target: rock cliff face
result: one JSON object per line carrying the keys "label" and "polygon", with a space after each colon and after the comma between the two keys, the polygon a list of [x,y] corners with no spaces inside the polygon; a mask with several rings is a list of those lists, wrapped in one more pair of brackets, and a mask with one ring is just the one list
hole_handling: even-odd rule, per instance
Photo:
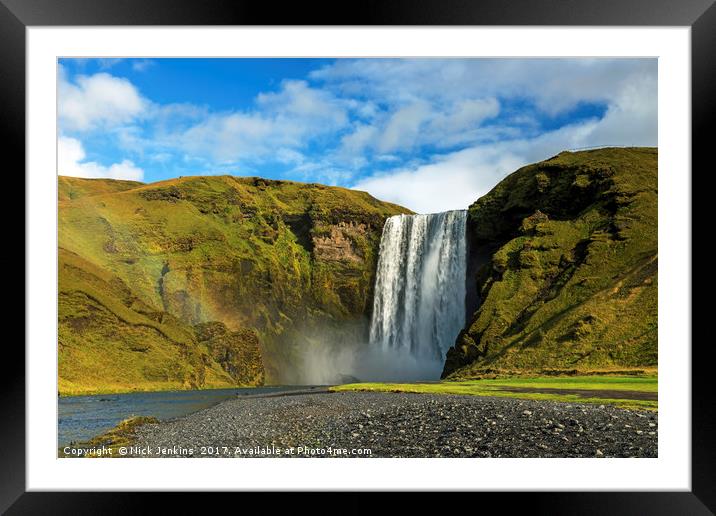
{"label": "rock cliff face", "polygon": [[[258,368],[257,341],[268,381],[285,381],[297,347],[307,345],[315,334],[349,331],[362,332],[370,305],[380,236],[386,217],[409,210],[377,200],[363,192],[319,185],[226,176],[180,178],[153,184],[59,177],[60,321],[60,382],[70,390],[101,388],[100,383],[152,388],[221,386],[260,382],[265,374]],[[103,361],[103,341],[109,333],[118,353],[130,353],[112,368],[110,358],[101,380],[89,372],[93,359]],[[163,349],[164,372],[156,374],[139,353],[128,348],[146,345],[128,342],[132,339],[152,344],[147,349]],[[158,321],[172,319],[172,327],[189,336],[181,342],[162,333]],[[102,277],[101,297],[87,287],[84,276]],[[112,323],[95,315],[106,311],[113,313]],[[221,334],[205,339],[208,324]],[[87,324],[92,332],[73,331],[77,325]],[[145,324],[150,312],[156,320]],[[129,338],[136,330],[147,333]]]}
{"label": "rock cliff face", "polygon": [[363,239],[369,231],[365,224],[356,224],[350,221],[348,223],[344,222],[329,227],[329,234],[323,237],[317,236],[313,237],[314,255],[317,259],[327,261],[345,261],[357,263],[364,263],[365,257],[361,253],[360,249],[355,247],[354,242],[358,239]]}
{"label": "rock cliff face", "polygon": [[657,367],[657,149],[631,148],[562,153],[548,160],[517,170],[469,208],[468,323],[447,355],[443,377],[468,377],[498,371],[582,370]]}

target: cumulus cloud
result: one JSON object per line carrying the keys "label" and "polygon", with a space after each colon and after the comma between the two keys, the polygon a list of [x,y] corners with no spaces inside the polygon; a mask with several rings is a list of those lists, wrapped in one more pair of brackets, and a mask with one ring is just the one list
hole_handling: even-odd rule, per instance
{"label": "cumulus cloud", "polygon": [[378,150],[383,153],[393,151],[399,149],[410,149],[415,145],[421,125],[431,113],[429,107],[425,102],[419,101],[395,111],[389,118],[378,142]]}
{"label": "cumulus cloud", "polygon": [[303,120],[309,121],[314,120],[320,123],[327,123],[334,127],[343,125],[348,120],[343,103],[331,93],[325,90],[310,87],[306,81],[287,80],[282,83],[282,89],[278,92],[260,93],[257,98],[257,104],[266,111],[278,117],[289,119],[293,117],[299,117]]}
{"label": "cumulus cloud", "polygon": [[464,99],[457,102],[453,105],[449,111],[440,114],[432,121],[431,126],[432,131],[447,134],[469,130],[476,126],[480,125],[485,120],[497,116],[500,111],[500,105],[498,100],[494,98],[482,98],[480,99]]}
{"label": "cumulus cloud", "polygon": [[519,139],[479,145],[437,157],[430,162],[409,168],[398,168],[363,179],[354,184],[353,189],[366,191],[378,198],[397,203],[420,213],[430,213],[456,209],[464,209],[485,194],[510,173],[527,164],[546,159],[564,150],[574,150],[594,145],[612,145],[620,140],[623,124],[637,132],[626,131],[631,145],[656,146],[656,126],[641,122],[630,122],[625,114],[629,111],[629,103],[618,104],[601,120],[592,120],[563,127],[529,139]]}
{"label": "cumulus cloud", "polygon": [[[541,119],[558,117],[585,104],[602,104],[614,123],[601,126],[604,134],[594,133],[595,138],[614,136],[613,144],[630,144],[647,140],[655,132],[657,63],[652,59],[355,59],[337,61],[311,73],[310,78],[338,94],[384,106],[367,124],[357,125],[354,133],[343,138],[340,156],[404,152],[423,147],[448,149],[504,140],[525,138],[540,132]],[[501,99],[511,106],[504,110]]]}
{"label": "cumulus cloud", "polygon": [[527,164],[546,159],[564,150],[581,148],[588,144],[592,135],[600,126],[599,122],[591,121],[562,128],[531,139],[512,140],[474,146],[459,151],[437,156],[427,163],[394,169],[365,178],[355,183],[352,188],[365,191],[378,198],[399,204],[419,213],[431,213],[466,208],[476,200],[487,193],[502,179],[510,173]]}
{"label": "cumulus cloud", "polygon": [[400,105],[420,98],[436,105],[450,105],[459,100],[474,98],[476,93],[483,97],[522,97],[532,99],[540,109],[549,114],[555,114],[567,110],[584,101],[609,101],[638,76],[656,78],[656,59],[547,59],[473,58],[448,60],[438,59],[353,59],[339,60],[312,73],[310,77],[347,94],[380,99],[393,105]]}
{"label": "cumulus cloud", "polygon": [[259,94],[256,100],[258,109],[225,113],[211,113],[199,121],[177,131],[168,129],[161,141],[164,145],[179,147],[191,153],[209,157],[223,163],[233,162],[241,159],[256,160],[273,159],[277,157],[285,163],[290,150],[294,159],[297,155],[296,148],[307,145],[313,138],[334,132],[347,125],[348,119],[346,104],[326,91],[312,88],[304,81],[283,81],[280,91]]}
{"label": "cumulus cloud", "polygon": [[373,126],[359,123],[351,133],[345,135],[341,140],[341,146],[343,151],[350,155],[362,153],[366,147],[370,146],[376,141],[378,134],[377,128]]}
{"label": "cumulus cloud", "polygon": [[139,168],[131,161],[126,159],[119,163],[113,164],[107,167],[95,162],[89,161],[85,161],[86,154],[81,142],[75,138],[67,137],[60,137],[58,141],[58,174],[68,176],[88,178],[104,178],[142,181],[144,175],[143,170]]}
{"label": "cumulus cloud", "polygon": [[219,161],[226,162],[238,159],[245,154],[265,154],[269,148],[268,143],[275,145],[294,145],[298,142],[292,136],[290,127],[285,132],[276,129],[270,120],[257,115],[240,113],[212,115],[205,120],[191,127],[180,133],[170,136],[168,141],[180,146],[187,151],[194,154],[208,155]]}
{"label": "cumulus cloud", "polygon": [[[523,133],[508,126],[492,126],[484,128],[464,124],[464,132],[474,131],[476,135],[463,150],[435,155],[423,163],[381,172],[355,182],[353,188],[366,191],[379,198],[395,202],[422,213],[465,208],[488,191],[507,174],[526,164],[546,159],[562,151],[601,145],[656,146],[658,138],[656,63],[637,62],[637,66],[626,66],[624,62],[607,62],[588,60],[566,63],[549,61],[541,63],[546,70],[531,61],[523,62],[527,70],[502,62],[488,63],[496,84],[484,89],[495,89],[501,84],[508,90],[532,94],[537,102],[546,104],[544,109],[554,112],[582,99],[602,99],[608,104],[604,116],[565,125],[555,130],[543,132],[531,130]],[[460,127],[459,119],[450,119],[449,113],[436,118],[423,131],[423,137],[432,138],[451,134],[450,128]],[[491,104],[487,99],[475,111],[486,117],[495,116],[500,108],[499,103]],[[341,63],[332,73],[337,73],[341,81],[353,72],[350,63]],[[533,80],[543,79],[544,89],[520,79],[529,71],[534,72]],[[469,66],[451,68],[450,75],[464,77],[468,72]],[[420,62],[409,68],[412,73],[425,72],[430,63]],[[564,84],[547,81],[550,75],[559,72]],[[453,113],[470,117],[469,109],[457,109]],[[502,75],[511,70],[516,78],[512,83]],[[520,122],[528,126],[534,125],[534,119]],[[412,89],[424,89],[426,85],[420,84]],[[569,69],[573,77],[564,76]],[[386,63],[381,62],[379,66],[382,70]],[[461,131],[451,132],[459,137]],[[438,84],[444,77],[438,76]]]}
{"label": "cumulus cloud", "polygon": [[353,186],[354,189],[366,191],[377,198],[394,202],[420,213],[431,213],[466,208],[480,196],[484,194],[503,177],[523,164],[523,160],[520,156],[497,148],[485,146],[467,149],[437,158],[434,162],[411,168],[402,168],[361,180]]}
{"label": "cumulus cloud", "polygon": [[396,152],[408,152],[422,146],[449,147],[476,140],[482,135],[480,129],[483,122],[498,115],[500,111],[499,101],[494,98],[472,98],[459,100],[448,106],[434,106],[422,99],[399,107],[381,117],[374,116],[371,124],[360,123],[356,124],[353,131],[343,136],[339,156],[355,160],[370,151],[380,155]]}
{"label": "cumulus cloud", "polygon": [[103,72],[88,76],[84,75],[77,76],[74,82],[69,81],[62,67],[60,67],[59,82],[59,94],[58,111],[61,127],[67,130],[85,131],[99,127],[116,126],[132,122],[141,116],[148,106],[148,101],[141,96],[136,88],[129,80],[111,75]]}
{"label": "cumulus cloud", "polygon": [[[598,145],[657,145],[657,65],[655,59],[339,59],[299,80],[283,80],[275,90],[259,93],[247,107],[217,111],[208,106],[190,104],[160,104],[147,100],[130,81],[105,72],[68,78],[61,66],[59,79],[61,143],[60,173],[90,177],[142,178],[142,168],[127,159],[107,167],[87,160],[81,141],[90,142],[100,138],[111,139],[116,148],[151,169],[157,167],[185,174],[231,170],[260,175],[270,172],[291,179],[351,186],[424,213],[464,208],[489,190],[504,176],[525,164],[547,158],[563,150]],[[134,60],[133,71],[141,71],[153,63]],[[576,118],[573,109],[588,107]]]}
{"label": "cumulus cloud", "polygon": [[594,128],[590,140],[593,144],[608,145],[623,144],[639,146],[657,146],[658,132],[657,83],[652,77],[645,75],[635,77],[620,90],[610,104],[604,117]]}

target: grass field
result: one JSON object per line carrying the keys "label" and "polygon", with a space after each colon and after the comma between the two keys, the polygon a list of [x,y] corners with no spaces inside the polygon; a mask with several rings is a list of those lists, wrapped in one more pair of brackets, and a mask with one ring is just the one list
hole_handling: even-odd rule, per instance
{"label": "grass field", "polygon": [[[632,408],[654,410],[658,410],[658,400],[638,399],[645,393],[658,393],[657,375],[640,377],[620,376],[545,377],[488,379],[461,381],[448,381],[429,383],[362,383],[348,384],[332,387],[331,391],[375,391],[450,394],[507,397],[577,403],[613,404],[625,408]],[[509,390],[514,388],[534,390],[533,392],[517,392]],[[593,391],[595,396],[585,395],[584,391]],[[615,392],[619,392],[619,398],[613,397]],[[563,392],[571,390],[579,392],[573,393]]]}

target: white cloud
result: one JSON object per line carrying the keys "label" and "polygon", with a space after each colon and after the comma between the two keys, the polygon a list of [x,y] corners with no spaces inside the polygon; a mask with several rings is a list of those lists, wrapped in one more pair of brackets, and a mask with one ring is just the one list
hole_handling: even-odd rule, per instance
{"label": "white cloud", "polygon": [[82,143],[77,139],[63,136],[58,139],[58,174],[68,176],[88,178],[102,178],[119,179],[139,181],[143,180],[143,170],[135,166],[133,162],[129,160],[123,160],[122,162],[113,164],[107,167],[97,163],[84,161],[86,156]]}
{"label": "white cloud", "polygon": [[306,182],[326,184],[332,186],[345,185],[355,175],[352,171],[337,167],[327,160],[320,160],[316,161],[307,161],[293,168],[287,173],[287,177],[291,179]]}
{"label": "white cloud", "polygon": [[523,164],[519,157],[500,149],[485,146],[463,150],[438,159],[434,162],[411,169],[400,169],[360,181],[351,188],[366,191],[377,198],[393,202],[409,208],[419,213],[432,213],[456,209],[464,209],[495,185],[503,177]]}
{"label": "white cloud", "polygon": [[156,64],[155,60],[147,59],[142,59],[138,60],[132,60],[132,69],[138,72],[142,72],[150,68]]}
{"label": "white cloud", "polygon": [[[445,74],[427,74],[433,62],[417,62],[411,66],[399,65],[396,74],[402,70],[404,82],[413,93],[427,95],[425,82],[432,81],[434,86],[447,78],[464,80],[469,74],[471,66],[491,72],[495,83],[479,91],[494,90],[502,86],[504,92],[528,94],[553,113],[583,100],[601,99],[607,103],[607,110],[603,118],[588,119],[528,138],[509,127],[475,128],[469,120],[474,116],[478,125],[480,116],[491,117],[499,113],[499,103],[491,104],[489,98],[473,106],[470,100],[457,101],[453,109],[435,117],[421,131],[421,138],[435,141],[442,133],[447,141],[473,131],[466,148],[457,152],[434,155],[427,163],[401,167],[360,180],[352,187],[423,213],[465,208],[488,191],[507,174],[526,164],[546,159],[562,151],[602,145],[657,146],[657,88],[655,63],[646,61],[628,63],[620,60],[595,60],[560,62],[538,60],[506,62],[496,62],[474,64],[462,62],[462,66],[448,66]],[[321,73],[338,73],[342,82],[353,73],[376,73],[375,81],[387,80],[387,84],[393,84],[390,68],[382,61],[361,71],[353,69],[350,63],[339,63],[332,69]],[[383,79],[377,78],[378,70],[387,74]],[[418,81],[417,73],[426,74],[423,81]],[[531,125],[532,120],[521,120],[520,124]],[[462,126],[464,131],[450,130]],[[453,91],[444,96],[459,95]],[[464,116],[466,121],[461,123],[459,116]],[[411,73],[414,81],[406,80]],[[525,79],[531,74],[531,82]]]}
{"label": "white cloud", "polygon": [[460,100],[478,97],[522,97],[531,99],[546,113],[555,114],[571,108],[583,101],[610,101],[636,76],[644,76],[656,79],[657,64],[655,59],[488,59],[354,59],[338,60],[333,64],[312,72],[311,77],[325,83],[327,87],[346,94],[379,99],[384,103],[402,105],[420,99],[435,105],[450,105]]}
{"label": "white cloud", "polygon": [[491,189],[508,174],[527,164],[543,160],[565,150],[573,150],[595,145],[618,145],[657,146],[656,110],[651,93],[652,83],[648,81],[637,81],[624,91],[610,108],[604,118],[574,124],[527,139],[517,139],[478,145],[459,151],[436,157],[429,163],[407,168],[400,168],[360,180],[351,188],[367,191],[377,198],[397,203],[420,213],[430,213],[456,209],[464,209]]}
{"label": "white cloud", "polygon": [[488,118],[492,118],[498,115],[500,111],[500,105],[496,98],[485,98],[483,99],[466,99],[457,102],[447,114],[442,114],[433,121],[433,130],[450,131],[458,131],[468,129],[475,125],[478,125]]}
{"label": "white cloud", "polygon": [[58,106],[60,122],[63,129],[70,130],[84,131],[100,127],[110,127],[132,122],[141,116],[148,107],[148,101],[142,97],[134,85],[127,79],[116,77],[104,72],[95,74],[90,76],[82,75],[77,76],[75,82],[70,82],[67,78],[64,69],[60,66],[59,81],[59,101]]}
{"label": "white cloud", "polygon": [[284,81],[279,92],[261,93],[256,99],[260,109],[237,112],[208,114],[205,118],[173,133],[169,127],[160,141],[164,145],[182,149],[191,153],[208,157],[222,163],[244,160],[285,159],[289,150],[294,151],[293,158],[297,156],[297,148],[305,146],[314,138],[335,133],[347,124],[348,120],[345,103],[328,92],[311,88],[303,81]]}
{"label": "white cloud", "polygon": [[276,130],[271,121],[252,114],[234,113],[223,115],[211,115],[205,120],[176,135],[170,136],[169,143],[194,154],[207,155],[216,160],[223,162],[235,160],[249,154],[266,154],[269,150],[269,143],[276,145],[289,145],[298,143],[290,136],[290,130],[286,133]]}
{"label": "white cloud", "polygon": [[442,147],[448,147],[477,140],[480,135],[480,127],[483,122],[498,115],[500,111],[500,105],[496,98],[480,98],[476,99],[463,99],[443,108],[437,108],[424,101],[417,101],[399,108],[380,119],[375,119],[372,125],[360,123],[356,125],[354,131],[344,136],[341,141],[341,146],[338,156],[343,158],[346,162],[355,162],[367,152],[372,151],[380,154],[394,152],[406,152],[423,145]]}
{"label": "white cloud", "polygon": [[412,148],[415,144],[418,137],[420,128],[423,123],[430,116],[430,109],[426,102],[415,102],[396,111],[392,114],[386,124],[377,144],[378,150],[382,153],[390,152],[399,149],[404,150]]}
{"label": "white cloud", "polygon": [[292,149],[286,148],[281,148],[277,150],[275,157],[277,161],[284,164],[302,164],[305,160],[305,156],[299,152]]}
{"label": "white cloud", "polygon": [[648,76],[635,76],[633,80],[626,84],[610,105],[604,117],[595,128],[590,137],[592,144],[610,145],[657,146],[658,135],[657,82]]}
{"label": "white cloud", "polygon": [[260,93],[257,98],[257,105],[270,114],[283,119],[299,118],[305,121],[314,121],[322,123],[327,123],[334,127],[344,125],[347,121],[347,115],[343,103],[326,90],[311,88],[306,81],[288,80],[283,82],[281,90],[277,92]]}
{"label": "white cloud", "polygon": [[364,124],[358,124],[352,133],[350,133],[344,136],[341,141],[341,145],[342,151],[350,155],[362,153],[366,147],[372,145],[378,135],[378,131],[376,127]]}
{"label": "white cloud", "polygon": [[[131,81],[104,73],[77,76],[70,82],[60,66],[60,118],[63,134],[71,136],[88,131],[101,131],[132,158],[176,168],[186,175],[201,170],[240,170],[260,175],[268,163],[288,166],[287,177],[330,184],[350,184],[423,213],[466,207],[518,166],[547,158],[562,150],[595,145],[657,145],[656,60],[613,59],[372,59],[364,60],[340,60],[309,75],[309,81],[284,80],[276,91],[259,93],[252,108],[213,113],[210,107],[191,104],[155,104],[144,98]],[[61,142],[61,173],[91,177],[142,177],[142,170],[128,159],[108,167],[87,161],[79,139],[64,137]],[[542,122],[584,103],[602,103],[607,107],[604,116],[541,133]],[[394,169],[354,181],[371,163]]]}

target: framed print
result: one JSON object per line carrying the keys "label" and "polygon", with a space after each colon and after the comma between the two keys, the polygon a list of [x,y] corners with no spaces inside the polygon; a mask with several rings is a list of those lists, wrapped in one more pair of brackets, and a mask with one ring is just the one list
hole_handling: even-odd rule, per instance
{"label": "framed print", "polygon": [[692,171],[706,157],[705,135],[713,114],[712,73],[716,10],[710,1],[679,4],[632,1],[615,6],[584,2],[379,4],[348,18],[329,10],[295,8],[273,13],[245,4],[2,1],[5,141],[26,174],[26,348],[6,380],[2,508],[12,514],[48,511],[73,513],[139,510],[144,499],[79,491],[454,491],[517,492],[540,513],[711,513],[715,508],[713,416],[704,346],[692,338]]}

